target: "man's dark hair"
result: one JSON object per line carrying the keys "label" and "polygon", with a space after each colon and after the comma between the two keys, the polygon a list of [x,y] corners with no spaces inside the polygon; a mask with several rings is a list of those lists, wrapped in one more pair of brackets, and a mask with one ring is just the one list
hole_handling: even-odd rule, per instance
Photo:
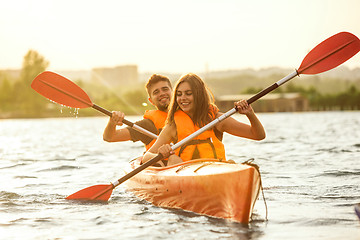
{"label": "man's dark hair", "polygon": [[162,75],[157,74],[153,74],[149,79],[145,86],[147,90],[147,91],[150,98],[150,90],[151,86],[161,81],[166,81],[170,87],[171,89],[172,87],[171,83],[169,79],[169,78],[166,77]]}

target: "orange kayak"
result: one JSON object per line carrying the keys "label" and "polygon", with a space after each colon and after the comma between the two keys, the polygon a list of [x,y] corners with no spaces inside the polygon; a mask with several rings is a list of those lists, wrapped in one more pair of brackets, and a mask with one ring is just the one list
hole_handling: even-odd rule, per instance
{"label": "orange kayak", "polygon": [[[258,171],[255,167],[249,165],[226,162],[222,162],[212,159],[198,159],[166,167],[149,167],[126,181],[125,185],[127,189],[135,193],[136,196],[149,202],[157,206],[169,208],[176,208],[194,212],[200,214],[226,219],[243,223],[248,223],[251,216],[254,205],[259,193],[260,187],[260,175]],[[139,159],[131,162],[125,171],[128,173],[139,166]]]}

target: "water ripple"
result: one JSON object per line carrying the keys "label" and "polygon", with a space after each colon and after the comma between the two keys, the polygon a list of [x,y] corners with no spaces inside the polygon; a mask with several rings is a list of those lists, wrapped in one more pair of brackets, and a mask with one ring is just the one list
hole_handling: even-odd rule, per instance
{"label": "water ripple", "polygon": [[13,192],[1,191],[0,194],[0,200],[18,199],[19,198],[22,196],[18,194]]}
{"label": "water ripple", "polygon": [[[107,203],[95,203],[71,201],[63,199],[69,194],[97,183],[106,184],[122,175],[122,168],[126,162],[142,153],[145,147],[139,142],[106,143],[100,138],[109,118],[37,119],[2,121],[0,128],[5,129],[11,140],[1,141],[1,154],[0,177],[3,183],[0,192],[0,227],[10,239],[173,239],[240,239],[244,240],[293,239],[307,239],[328,240],[330,235],[335,239],[355,239],[360,233],[358,221],[354,213],[354,205],[360,201],[360,194],[358,155],[360,151],[360,120],[360,112],[343,112],[317,113],[290,113],[259,114],[267,132],[267,139],[259,142],[238,138],[224,134],[224,142],[227,154],[237,162],[241,162],[250,158],[255,158],[262,174],[262,179],[269,215],[265,222],[265,207],[260,198],[255,205],[255,211],[249,224],[245,225],[183,211],[156,207],[145,201],[141,200],[120,186],[115,190]],[[233,116],[240,120],[242,116]]]}
{"label": "water ripple", "polygon": [[83,167],[68,165],[61,165],[63,166],[55,167],[48,168],[46,169],[38,170],[38,172],[56,171],[72,170],[73,169],[80,169]]}
{"label": "water ripple", "polygon": [[315,177],[328,177],[326,176],[333,177],[339,177],[356,176],[360,176],[360,170],[332,170],[328,171],[325,171],[325,172],[318,175]]}

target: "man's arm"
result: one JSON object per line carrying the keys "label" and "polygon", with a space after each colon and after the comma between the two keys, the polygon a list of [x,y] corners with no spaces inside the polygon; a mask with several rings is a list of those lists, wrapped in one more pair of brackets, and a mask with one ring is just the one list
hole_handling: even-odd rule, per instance
{"label": "man's arm", "polygon": [[[146,135],[130,127],[125,128],[129,131],[130,138],[133,142],[140,141],[144,143],[146,145],[150,143],[153,139],[153,138]],[[157,129],[152,121],[148,119],[143,119],[134,123],[136,124],[136,125],[145,129],[157,135],[158,135],[158,133]]]}
{"label": "man's arm", "polygon": [[[103,136],[104,141],[111,142],[115,142],[132,140],[134,142],[141,140],[145,145],[149,144],[153,139],[153,138],[147,136],[130,127],[118,129],[116,129],[117,125],[121,126],[124,118],[124,113],[118,111],[112,113],[112,117],[110,117],[109,121],[104,131]],[[141,121],[137,121],[135,124],[151,132],[158,134],[157,130],[154,124],[151,120],[147,119],[142,119]]]}
{"label": "man's arm", "polygon": [[131,138],[129,130],[127,128],[117,129],[116,130],[117,123],[118,125],[120,121],[122,126],[122,122],[123,116],[120,116],[121,120],[118,119],[114,112],[113,111],[113,116],[110,118],[108,123],[104,131],[103,136],[103,140],[109,142],[113,142],[126,141],[131,140]]}

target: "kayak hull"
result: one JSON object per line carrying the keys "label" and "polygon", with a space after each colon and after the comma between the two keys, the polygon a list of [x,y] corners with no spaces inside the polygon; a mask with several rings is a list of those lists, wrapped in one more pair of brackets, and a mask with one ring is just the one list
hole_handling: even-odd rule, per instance
{"label": "kayak hull", "polygon": [[[256,200],[260,189],[260,175],[257,169],[249,165],[224,162],[220,162],[210,159],[199,159],[163,168],[157,167],[149,167],[131,178],[125,182],[126,188],[135,193],[136,196],[153,204],[161,207],[182,209],[200,214],[226,219],[242,223],[248,223]],[[135,160],[129,164],[126,172],[129,172],[139,166],[139,160]]]}

